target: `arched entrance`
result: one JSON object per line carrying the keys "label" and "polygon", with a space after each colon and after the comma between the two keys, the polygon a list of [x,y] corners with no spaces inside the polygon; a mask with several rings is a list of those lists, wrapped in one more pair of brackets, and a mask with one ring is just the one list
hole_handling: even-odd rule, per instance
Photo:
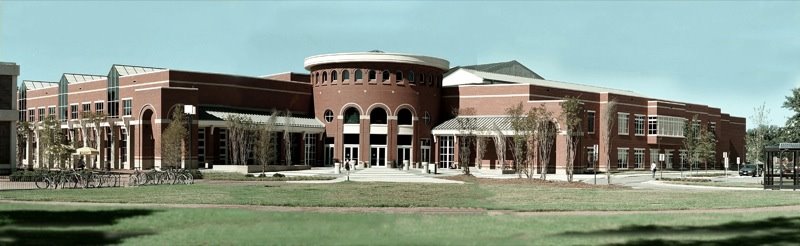
{"label": "arched entrance", "polygon": [[155,167],[155,140],[153,130],[153,121],[154,113],[152,109],[149,108],[144,110],[140,119],[140,132],[141,136],[140,147],[141,153],[140,160],[140,164],[139,168],[144,170],[151,169]]}
{"label": "arched entrance", "polygon": [[373,167],[387,167],[387,120],[388,116],[386,110],[380,107],[375,107],[370,113],[370,165]]}
{"label": "arched entrance", "polygon": [[398,164],[407,165],[412,165],[412,154],[413,132],[413,116],[411,110],[403,108],[398,111],[397,115],[397,119],[398,129],[396,140],[397,152],[397,158]]}

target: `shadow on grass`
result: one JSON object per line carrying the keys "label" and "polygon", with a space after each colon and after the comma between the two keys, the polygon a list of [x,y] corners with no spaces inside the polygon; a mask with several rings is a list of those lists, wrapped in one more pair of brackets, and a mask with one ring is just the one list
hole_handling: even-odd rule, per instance
{"label": "shadow on grass", "polygon": [[110,210],[88,211],[58,211],[36,210],[18,210],[14,211],[0,211],[0,244],[45,245],[57,244],[66,245],[104,245],[121,243],[123,239],[138,236],[152,234],[148,232],[136,232],[116,233],[103,231],[104,228],[96,228],[98,227],[115,225],[120,219],[151,215],[154,210]]}
{"label": "shadow on grass", "polygon": [[652,237],[682,235],[706,235],[710,236],[723,235],[732,235],[723,239],[698,240],[692,239],[681,240],[677,239],[638,239],[615,245],[701,245],[781,245],[785,244],[790,245],[800,242],[800,217],[774,217],[761,220],[740,222],[730,222],[721,224],[705,226],[676,226],[642,225],[624,226],[617,229],[591,231],[587,232],[566,232],[561,235],[568,236],[595,236],[618,237]]}

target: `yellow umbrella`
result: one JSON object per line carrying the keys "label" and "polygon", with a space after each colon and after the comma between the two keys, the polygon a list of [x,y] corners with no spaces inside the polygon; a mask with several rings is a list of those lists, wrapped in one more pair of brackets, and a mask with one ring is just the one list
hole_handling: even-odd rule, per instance
{"label": "yellow umbrella", "polygon": [[76,155],[99,155],[100,152],[96,149],[89,147],[83,147],[76,149],[75,152]]}

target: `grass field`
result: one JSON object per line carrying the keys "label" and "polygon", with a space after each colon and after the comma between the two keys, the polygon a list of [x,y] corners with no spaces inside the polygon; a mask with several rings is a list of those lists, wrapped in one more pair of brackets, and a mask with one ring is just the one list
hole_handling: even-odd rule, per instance
{"label": "grass field", "polygon": [[800,216],[784,217],[782,213],[764,212],[742,214],[728,213],[686,214],[629,214],[598,216],[591,215],[575,216],[540,216],[530,217],[507,215],[433,215],[366,213],[320,213],[268,212],[239,209],[152,209],[130,208],[5,204],[0,206],[0,244],[65,244],[194,245],[429,245],[607,245],[691,245],[703,243],[710,245],[747,244],[791,244],[797,242]]}
{"label": "grass field", "polygon": [[527,211],[613,210],[646,210],[736,208],[757,207],[784,205],[800,205],[800,193],[768,191],[667,191],[597,188],[567,188],[554,184],[506,183],[476,181],[465,184],[369,183],[346,182],[330,184],[289,184],[281,182],[241,182],[219,183],[206,182],[193,185],[168,185],[122,188],[59,190],[40,190],[0,191],[0,199],[42,201],[137,203],[214,204],[224,204],[325,207],[462,207]]}

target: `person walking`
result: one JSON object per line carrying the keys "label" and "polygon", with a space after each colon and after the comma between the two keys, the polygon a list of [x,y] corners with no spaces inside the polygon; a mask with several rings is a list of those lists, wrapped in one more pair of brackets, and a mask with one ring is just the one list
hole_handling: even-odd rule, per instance
{"label": "person walking", "polygon": [[657,170],[657,166],[655,162],[652,162],[651,165],[652,177],[655,178],[655,175]]}

